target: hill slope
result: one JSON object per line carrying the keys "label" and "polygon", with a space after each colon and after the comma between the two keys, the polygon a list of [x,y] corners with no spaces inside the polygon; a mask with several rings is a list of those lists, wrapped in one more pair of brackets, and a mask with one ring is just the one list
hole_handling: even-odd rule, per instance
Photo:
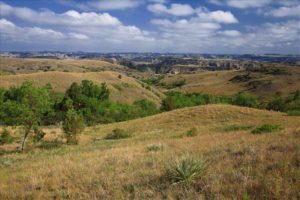
{"label": "hill slope", "polygon": [[186,85],[176,89],[185,92],[201,92],[218,95],[226,95],[230,96],[235,94],[241,91],[244,91],[250,94],[262,97],[268,99],[274,96],[276,92],[280,92],[284,95],[287,95],[300,89],[300,67],[281,67],[286,69],[289,74],[281,74],[277,75],[264,73],[241,70],[218,71],[214,71],[210,72],[206,71],[201,73],[193,74],[180,74],[173,76],[168,77],[163,80],[166,84],[170,84],[178,80],[186,80]]}
{"label": "hill slope", "polygon": [[15,74],[28,73],[48,71],[56,71],[79,72],[103,71],[123,71],[130,70],[126,67],[101,60],[96,60],[82,59],[78,60],[72,59],[74,60],[62,59],[47,59],[25,58],[8,58],[0,57],[0,72],[3,72]]}
{"label": "hill slope", "polygon": [[[156,104],[160,104],[161,98],[164,95],[154,88],[149,89],[151,90],[146,89],[138,82],[135,79],[119,73],[117,72],[105,71],[107,72],[74,73],[68,72],[41,72],[37,73],[27,74],[10,75],[0,76],[0,87],[8,88],[12,86],[21,84],[24,80],[33,80],[37,82],[37,84],[43,86],[50,82],[55,92],[63,92],[74,82],[80,82],[85,79],[90,80],[97,84],[105,82],[107,83],[111,92],[111,100],[127,103],[131,103],[137,100],[145,98],[156,103]],[[121,78],[118,76],[121,75]]]}
{"label": "hill slope", "polygon": [[[15,154],[0,157],[0,199],[21,199],[26,198],[43,199],[62,198],[79,199],[193,199],[199,198],[208,199],[214,198],[227,199],[258,198],[263,197],[271,199],[296,199],[300,182],[298,178],[299,172],[300,139],[299,134],[299,117],[289,117],[282,113],[266,111],[227,105],[208,105],[182,109],[130,121],[87,128],[81,136],[79,146],[64,146],[50,150],[36,149],[26,154]],[[184,154],[189,154],[198,158],[205,157],[210,163],[205,174],[190,185],[172,184],[166,175],[166,170],[171,162]],[[283,130],[268,134],[254,135],[250,133],[252,126],[259,126],[264,123],[274,123],[283,125]],[[133,134],[132,138],[121,140],[106,140],[102,138],[114,128],[121,128]],[[193,127],[198,128],[198,135],[194,137],[185,137],[186,131]],[[147,146],[152,144],[163,144],[163,149],[156,152],[149,151]],[[231,130],[232,125],[245,128],[242,130]]]}

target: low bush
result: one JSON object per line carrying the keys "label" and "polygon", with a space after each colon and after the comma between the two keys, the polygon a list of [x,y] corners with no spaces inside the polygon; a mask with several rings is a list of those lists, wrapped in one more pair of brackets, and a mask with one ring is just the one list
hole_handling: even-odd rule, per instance
{"label": "low bush", "polygon": [[206,160],[201,159],[197,159],[191,156],[187,155],[185,155],[179,159],[174,162],[170,164],[169,168],[167,170],[167,177],[174,183],[190,183],[200,176],[204,175],[207,170],[207,164]]}
{"label": "low bush", "polygon": [[251,131],[252,134],[270,133],[273,132],[278,131],[282,129],[281,125],[264,124],[263,124],[262,126],[258,127]]}
{"label": "low bush", "polygon": [[289,116],[300,116],[300,110],[291,110],[287,112]]}
{"label": "low bush", "polygon": [[148,151],[154,151],[154,152],[163,150],[164,149],[164,145],[162,144],[152,144],[147,146]]}
{"label": "low bush", "polygon": [[197,129],[196,128],[192,128],[186,132],[186,136],[191,137],[193,137],[197,135],[198,133]]}
{"label": "low bush", "polygon": [[117,128],[113,130],[112,133],[107,134],[104,139],[109,139],[114,140],[127,138],[132,137],[132,134],[127,132],[126,131],[122,129]]}
{"label": "low bush", "polygon": [[0,134],[0,145],[3,144],[8,144],[13,142],[14,138],[12,137],[10,132],[6,129],[4,129]]}

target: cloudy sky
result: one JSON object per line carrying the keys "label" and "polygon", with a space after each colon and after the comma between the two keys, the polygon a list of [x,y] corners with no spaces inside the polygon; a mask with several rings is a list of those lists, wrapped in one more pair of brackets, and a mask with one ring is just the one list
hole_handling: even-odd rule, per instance
{"label": "cloudy sky", "polygon": [[267,53],[300,54],[300,0],[176,0],[74,0],[0,0],[0,51],[40,51],[44,50],[55,51],[119,52],[178,52],[201,53]]}

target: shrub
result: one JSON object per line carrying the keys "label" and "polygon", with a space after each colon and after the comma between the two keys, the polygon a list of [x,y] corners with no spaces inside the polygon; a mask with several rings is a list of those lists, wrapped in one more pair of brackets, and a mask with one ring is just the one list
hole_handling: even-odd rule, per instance
{"label": "shrub", "polygon": [[40,129],[36,127],[34,127],[33,131],[34,129],[33,142],[35,142],[36,143],[43,139],[46,134],[45,132],[44,132]]}
{"label": "shrub", "polygon": [[193,137],[197,135],[198,133],[197,129],[196,128],[192,128],[186,132],[186,136],[191,137]]}
{"label": "shrub", "polygon": [[164,146],[163,144],[152,144],[147,146],[148,151],[154,151],[154,152],[158,151],[163,150]]}
{"label": "shrub", "polygon": [[77,114],[75,110],[72,109],[67,112],[66,117],[63,123],[63,129],[65,133],[67,139],[67,143],[70,144],[76,144],[78,143],[78,139],[77,136],[80,132],[84,130],[84,121],[82,116]]}
{"label": "shrub", "polygon": [[287,112],[289,116],[300,116],[300,110],[291,110]]}
{"label": "shrub", "polygon": [[118,139],[122,139],[132,137],[132,134],[131,133],[127,133],[126,131],[122,129],[117,128],[113,130],[112,133],[107,134],[105,137],[105,139],[110,139],[114,140],[113,139],[117,140]]}
{"label": "shrub", "polygon": [[188,155],[185,155],[170,165],[167,171],[167,175],[173,183],[190,183],[200,176],[204,175],[207,169],[207,164],[206,160],[201,159],[201,160],[195,158]]}
{"label": "shrub", "polygon": [[245,93],[243,92],[239,92],[241,93],[238,93],[233,101],[233,104],[241,106],[257,108],[259,104],[259,102],[257,98],[253,96],[248,95]]}
{"label": "shrub", "polygon": [[258,127],[251,131],[253,132],[250,133],[254,134],[269,133],[281,130],[282,129],[281,125],[264,124],[263,124],[262,126]]}
{"label": "shrub", "polygon": [[6,129],[4,129],[0,134],[0,144],[3,144],[12,143],[14,139],[11,135],[11,133]]}
{"label": "shrub", "polygon": [[118,76],[119,79],[122,79],[122,75],[120,73]]}

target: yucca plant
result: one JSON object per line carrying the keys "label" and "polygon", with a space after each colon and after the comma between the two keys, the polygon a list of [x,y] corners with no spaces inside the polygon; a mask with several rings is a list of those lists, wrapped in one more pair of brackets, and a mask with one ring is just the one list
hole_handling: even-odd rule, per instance
{"label": "yucca plant", "polygon": [[207,161],[203,159],[196,159],[195,157],[188,155],[186,155],[172,163],[170,165],[167,171],[168,177],[170,178],[172,182],[176,184],[181,183],[190,183],[194,181],[197,178],[205,173],[207,169]]}

